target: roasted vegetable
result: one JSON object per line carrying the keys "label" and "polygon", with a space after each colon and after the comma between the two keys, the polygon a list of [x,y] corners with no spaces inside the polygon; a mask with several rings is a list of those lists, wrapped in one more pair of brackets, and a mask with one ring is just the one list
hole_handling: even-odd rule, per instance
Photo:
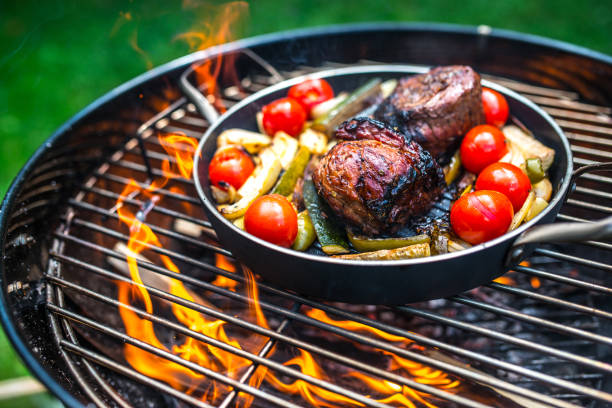
{"label": "roasted vegetable", "polygon": [[235,219],[244,215],[248,207],[257,197],[268,192],[272,187],[276,181],[282,168],[280,161],[271,148],[263,150],[259,156],[261,162],[255,169],[253,173],[237,192],[240,198],[236,203],[228,206],[220,206],[219,210],[222,215],[229,219]]}
{"label": "roasted vegetable", "polygon": [[349,247],[344,235],[344,231],[336,224],[325,215],[331,213],[331,211],[318,195],[312,180],[304,180],[303,195],[306,208],[314,226],[318,239],[323,251],[328,255],[345,253],[349,253]]}
{"label": "roasted vegetable", "polygon": [[398,83],[399,82],[395,79],[392,79],[385,81],[380,84],[381,91],[381,95],[383,99],[388,97],[395,89]]}
{"label": "roasted vegetable", "polygon": [[221,147],[229,145],[237,145],[241,146],[251,154],[256,154],[263,148],[269,145],[273,141],[270,137],[264,134],[236,128],[234,129],[229,129],[221,133],[217,139],[217,146]]}
{"label": "roasted vegetable", "polygon": [[273,190],[272,193],[287,196],[293,192],[297,180],[302,176],[310,158],[310,152],[306,147],[302,146],[298,151],[293,160],[286,170],[281,176]]}
{"label": "roasted vegetable", "polygon": [[300,251],[304,251],[308,249],[312,244],[316,238],[316,232],[314,226],[310,217],[307,210],[298,213],[298,232],[292,247],[295,250]]}
{"label": "roasted vegetable", "polygon": [[540,181],[545,177],[545,173],[543,169],[541,159],[539,158],[532,158],[526,160],[526,173],[530,180],[532,184]]}
{"label": "roasted vegetable", "polygon": [[457,150],[451,159],[449,164],[443,168],[446,184],[449,185],[454,181],[459,174],[461,170],[461,161],[460,150]]}
{"label": "roasted vegetable", "polygon": [[472,245],[458,238],[454,237],[453,239],[449,238],[448,241],[448,252],[455,252],[470,248]]}
{"label": "roasted vegetable", "polygon": [[244,217],[242,216],[232,221],[233,224],[237,227],[243,230],[245,229],[244,224]]}
{"label": "roasted vegetable", "polygon": [[540,181],[534,184],[533,185],[533,190],[536,196],[541,198],[547,201],[549,201],[552,195],[552,184],[548,178],[545,178]]}
{"label": "roasted vegetable", "polygon": [[519,128],[513,125],[511,125],[503,128],[504,137],[512,143],[513,147],[520,151],[525,159],[538,158],[541,160],[543,170],[546,171],[550,168],[554,160],[555,151],[552,149],[546,146],[533,137],[525,133]]}
{"label": "roasted vegetable", "polygon": [[272,151],[277,155],[281,163],[282,169],[287,169],[290,164],[293,160],[298,149],[298,144],[297,140],[293,137],[284,132],[278,131],[274,136],[271,147]]}
{"label": "roasted vegetable", "polygon": [[515,214],[508,230],[511,231],[519,227],[525,219],[531,208],[534,202],[535,196],[534,192],[532,190],[528,195],[519,211]]}
{"label": "roasted vegetable", "polygon": [[346,92],[342,92],[335,97],[326,101],[320,103],[313,107],[311,111],[311,117],[316,120],[321,117],[328,114],[332,109],[347,98],[349,94]]}
{"label": "roasted vegetable", "polygon": [[536,216],[548,206],[548,202],[542,198],[539,197],[535,197],[534,201],[530,209],[525,218],[525,221],[528,221],[532,219]]}
{"label": "roasted vegetable", "polygon": [[388,249],[395,249],[417,244],[429,243],[431,238],[427,235],[418,235],[409,237],[393,238],[373,238],[354,235],[351,231],[347,231],[348,239],[356,250],[362,252],[367,252]]}
{"label": "roasted vegetable", "polygon": [[327,136],[323,133],[310,128],[308,128],[302,132],[299,137],[299,142],[300,146],[305,146],[313,154],[322,154],[326,153],[328,140]]}
{"label": "roasted vegetable", "polygon": [[236,200],[237,192],[235,188],[227,183],[227,190],[224,190],[214,185],[211,185],[211,190],[213,197],[218,204],[232,203]]}
{"label": "roasted vegetable", "polygon": [[430,247],[428,243],[422,243],[405,247],[393,249],[345,255],[335,255],[333,258],[355,260],[370,260],[374,261],[379,260],[397,260],[427,257],[431,255]]}
{"label": "roasted vegetable", "polygon": [[330,135],[337,126],[344,121],[357,113],[363,109],[363,102],[380,91],[380,79],[375,78],[369,81],[354,91],[343,101],[337,105],[326,115],[315,120],[311,126],[316,130],[318,130]]}

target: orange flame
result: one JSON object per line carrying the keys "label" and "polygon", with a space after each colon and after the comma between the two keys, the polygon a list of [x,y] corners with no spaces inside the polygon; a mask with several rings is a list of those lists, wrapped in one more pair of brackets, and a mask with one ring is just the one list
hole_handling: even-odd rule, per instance
{"label": "orange flame", "polygon": [[[236,272],[236,266],[230,259],[223,255],[217,253],[215,256],[215,264],[218,268],[223,269],[230,272]],[[221,275],[217,275],[216,279],[212,283],[217,286],[221,287],[226,288],[232,291],[235,291],[238,282],[225,276]]]}
{"label": "orange flame", "polygon": [[[192,50],[203,50],[213,46],[228,42],[236,38],[234,30],[236,26],[246,15],[248,11],[248,3],[241,1],[234,1],[218,6],[209,6],[205,8],[209,15],[215,16],[213,20],[205,19],[194,30],[178,35],[177,39],[185,40]],[[193,68],[198,82],[218,109],[224,112],[225,108],[220,100],[217,86],[222,67],[222,57],[219,53],[214,59],[207,59],[201,63],[194,64]],[[230,60],[226,65],[226,70],[224,74],[237,83],[233,64]],[[192,8],[202,6],[194,2],[189,1],[183,4]]]}

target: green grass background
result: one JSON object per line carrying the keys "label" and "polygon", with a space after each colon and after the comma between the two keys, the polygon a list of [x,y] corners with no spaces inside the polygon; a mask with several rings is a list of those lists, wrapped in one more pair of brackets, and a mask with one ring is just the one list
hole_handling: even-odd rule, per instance
{"label": "green grass background", "polygon": [[[149,65],[156,66],[190,52],[188,44],[176,39],[177,35],[205,23],[219,2],[191,0],[176,1],[30,0],[10,1],[0,1],[0,198],[4,195],[11,181],[30,155],[61,124],[85,106],[109,90],[146,70]],[[236,28],[237,36],[243,37],[293,28],[361,21],[425,21],[477,25],[482,24],[555,38],[612,54],[612,2],[592,0],[492,1],[487,0],[439,1],[411,0],[363,1],[303,0],[257,0],[248,3],[248,14]],[[0,335],[0,380],[26,374],[27,370],[19,363],[6,339]],[[19,401],[18,406],[46,406],[48,399]],[[148,58],[135,51],[130,44],[135,39]]]}

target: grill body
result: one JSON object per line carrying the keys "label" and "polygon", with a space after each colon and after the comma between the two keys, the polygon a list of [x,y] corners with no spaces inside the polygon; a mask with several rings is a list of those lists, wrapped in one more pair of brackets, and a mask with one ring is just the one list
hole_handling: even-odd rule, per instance
{"label": "grill body", "polygon": [[[305,66],[318,67],[331,63],[356,64],[365,61],[427,65],[466,64],[483,73],[504,78],[533,86],[559,91],[537,96],[542,101],[567,94],[578,96],[582,111],[594,108],[593,116],[609,114],[612,95],[612,58],[559,42],[501,31],[483,34],[474,28],[429,25],[390,24],[347,26],[276,34],[230,44],[188,56],[151,71],[125,84],[96,101],[60,128],[34,155],[19,174],[8,192],[2,205],[0,221],[0,279],[2,284],[0,316],[8,336],[30,370],[68,406],[79,406],[97,398],[103,403],[116,404],[105,387],[113,388],[113,382],[100,382],[78,356],[84,353],[66,344],[71,341],[67,320],[50,317],[48,303],[52,300],[62,308],[74,306],[70,298],[65,305],[59,300],[60,287],[49,282],[58,267],[52,260],[63,244],[56,238],[58,229],[68,221],[87,181],[101,173],[101,166],[116,155],[128,154],[134,134],[158,124],[156,114],[167,107],[141,101],[165,100],[162,89],[178,96],[178,77],[192,63],[219,53],[231,54],[248,47],[280,71],[297,72]],[[585,333],[563,332],[573,324],[560,318],[559,328],[553,315],[546,324],[535,320],[511,307],[460,297],[453,301],[508,318],[544,326],[568,336],[589,342],[587,357],[595,362],[609,358],[609,304],[599,298],[583,303],[558,305],[584,314],[590,322]],[[552,252],[556,255],[570,257],[563,261],[575,261],[586,277],[584,281],[570,278],[562,283],[584,290],[607,295],[612,282],[596,272],[609,268],[611,249],[607,243],[595,243],[587,258],[577,255],[574,246]],[[577,145],[580,156],[573,163],[580,165],[610,157],[610,125],[569,118],[557,120],[568,131],[585,129],[586,145]],[[564,220],[586,219],[611,210],[600,202],[608,198],[604,186],[610,186],[610,179],[592,179],[581,188],[600,191],[583,206],[578,199],[561,213]],[[417,307],[406,307],[395,311],[426,319],[446,327],[457,326],[476,333],[476,328],[456,321],[445,321],[444,315]],[[598,371],[592,394],[566,397],[572,401],[586,401],[594,405],[609,397],[596,395],[596,387],[609,387],[610,375],[607,369]],[[247,58],[236,58],[238,78],[261,75],[263,71]],[[120,372],[118,367],[98,361],[102,374]],[[207,125],[193,115],[192,127],[198,136]],[[444,347],[469,359],[468,350],[449,343]],[[555,277],[527,269],[520,270],[528,275],[555,281]],[[496,362],[487,361],[487,351],[482,351],[476,360],[501,365]],[[555,296],[541,295],[543,303],[559,301]],[[170,102],[183,107],[187,103],[177,96]],[[94,218],[100,222],[108,222],[107,215],[97,214]],[[512,293],[513,289],[493,285],[493,289]],[[420,341],[441,347],[425,335]],[[588,286],[592,276],[597,277],[597,287]],[[551,249],[544,248],[538,253],[551,255]],[[323,305],[299,299],[300,304]],[[598,312],[588,312],[577,306],[593,308]],[[506,341],[505,333],[492,333]],[[348,314],[345,318],[358,319],[357,315]],[[368,324],[377,325],[376,321],[365,319]],[[549,395],[550,391],[542,390],[540,395]],[[561,391],[554,397],[563,400]],[[57,333],[67,336],[60,341]],[[528,349],[537,349],[533,343]]]}

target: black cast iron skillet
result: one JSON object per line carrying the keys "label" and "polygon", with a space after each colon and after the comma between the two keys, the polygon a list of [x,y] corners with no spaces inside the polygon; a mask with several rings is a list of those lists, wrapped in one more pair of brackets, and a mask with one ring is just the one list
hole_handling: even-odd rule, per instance
{"label": "black cast iron skillet", "polygon": [[[235,257],[270,282],[298,293],[328,300],[370,304],[400,304],[450,296],[489,282],[499,276],[530,253],[534,242],[575,241],[612,237],[612,217],[596,223],[558,223],[553,225],[533,226],[553,222],[557,215],[571,184],[572,158],[569,143],[561,130],[545,112],[523,97],[505,88],[487,81],[482,84],[504,94],[508,102],[511,114],[526,126],[542,142],[556,150],[555,161],[549,171],[554,193],[548,207],[532,220],[519,228],[498,238],[463,251],[424,258],[395,261],[365,261],[345,260],[295,251],[274,245],[255,237],[236,227],[218,212],[211,194],[207,172],[209,163],[216,149],[216,137],[226,129],[237,128],[257,131],[256,114],[267,103],[285,96],[289,87],[304,80],[300,77],[277,84],[252,95],[234,106],[220,118],[216,118],[210,106],[200,100],[199,109],[213,123],[199,144],[194,163],[194,178],[199,197],[221,243],[233,253]],[[399,65],[378,65],[343,68],[321,71],[308,77],[323,77],[330,82],[336,92],[353,90],[371,78],[376,77],[383,79],[394,78],[427,71],[425,67]]]}

